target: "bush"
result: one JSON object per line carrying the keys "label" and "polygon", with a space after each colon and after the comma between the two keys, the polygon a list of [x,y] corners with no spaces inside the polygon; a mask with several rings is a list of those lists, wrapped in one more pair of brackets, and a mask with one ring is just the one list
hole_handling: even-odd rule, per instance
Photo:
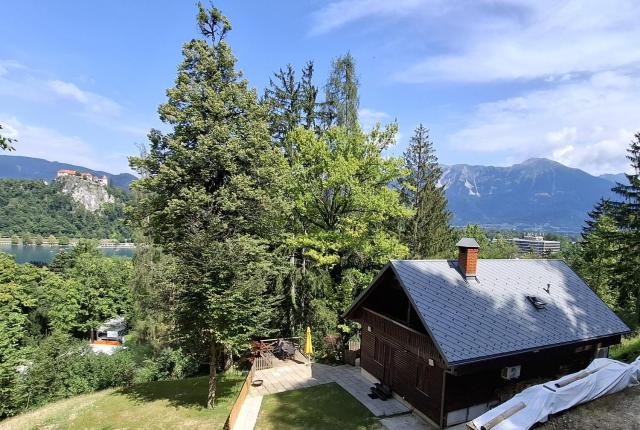
{"label": "bush", "polygon": [[610,357],[617,360],[627,362],[631,362],[637,358],[640,354],[640,332],[633,337],[623,338],[622,343],[618,346],[612,347],[610,353]]}
{"label": "bush", "polygon": [[17,374],[9,398],[4,400],[11,403],[7,409],[15,413],[61,399],[102,389],[130,385],[134,379],[136,364],[131,353],[125,350],[118,351],[110,356],[103,354],[94,354],[87,342],[73,339],[68,334],[54,333],[25,355],[25,369],[23,373]]}
{"label": "bush", "polygon": [[124,350],[118,350],[111,356],[103,354],[89,354],[86,358],[86,376],[91,379],[91,383],[93,390],[99,390],[113,387],[126,386],[134,382],[134,378],[136,373],[136,364],[132,354],[128,351]]}
{"label": "bush", "polygon": [[198,362],[189,356],[186,355],[179,349],[166,348],[157,355],[150,359],[145,360],[142,367],[136,372],[135,383],[163,380],[180,379],[196,374],[198,368]]}

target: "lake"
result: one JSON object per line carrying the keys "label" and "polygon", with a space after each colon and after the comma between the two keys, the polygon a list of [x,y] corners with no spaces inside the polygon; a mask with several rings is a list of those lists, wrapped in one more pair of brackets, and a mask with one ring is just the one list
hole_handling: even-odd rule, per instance
{"label": "lake", "polygon": [[[14,255],[17,263],[40,262],[47,264],[51,263],[55,255],[61,251],[73,249],[73,247],[65,246],[40,246],[30,245],[24,246],[20,245],[0,244],[0,252],[2,252]],[[99,248],[100,252],[108,256],[117,256],[132,257],[135,251],[135,248]]]}

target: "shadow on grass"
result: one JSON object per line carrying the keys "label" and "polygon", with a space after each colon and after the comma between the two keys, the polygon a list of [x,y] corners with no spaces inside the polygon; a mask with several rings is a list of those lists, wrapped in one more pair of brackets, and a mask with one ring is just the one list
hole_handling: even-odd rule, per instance
{"label": "shadow on grass", "polygon": [[[171,406],[200,409],[206,408],[208,385],[208,376],[203,376],[179,380],[161,381],[139,384],[120,389],[116,393],[127,397],[134,402],[151,402],[161,400],[167,400]],[[216,397],[218,405],[234,402],[237,396],[245,377],[241,374],[222,374],[218,378]]]}
{"label": "shadow on grass", "polygon": [[318,386],[270,395],[264,397],[255,430],[270,430],[274,429],[283,430],[365,430],[378,428],[377,420],[361,403],[335,383],[331,383]]}

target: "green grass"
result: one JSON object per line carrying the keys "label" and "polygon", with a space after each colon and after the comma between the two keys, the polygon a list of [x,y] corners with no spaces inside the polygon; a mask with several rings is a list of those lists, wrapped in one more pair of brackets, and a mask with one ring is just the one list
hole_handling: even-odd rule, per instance
{"label": "green grass", "polygon": [[622,343],[618,346],[613,346],[610,351],[610,358],[626,362],[630,362],[636,359],[640,354],[640,333],[636,333],[635,336],[622,339]]}
{"label": "green grass", "polygon": [[255,430],[325,430],[366,430],[379,429],[378,420],[357,400],[335,383],[323,385],[265,396],[263,399]]}
{"label": "green grass", "polygon": [[245,376],[241,374],[224,374],[219,377],[217,394],[218,402],[214,409],[206,409],[208,377],[199,377],[173,381],[152,382],[116,390],[107,390],[56,402],[22,415],[0,422],[0,430],[19,429],[125,429],[176,429],[180,428],[217,430],[223,428]]}

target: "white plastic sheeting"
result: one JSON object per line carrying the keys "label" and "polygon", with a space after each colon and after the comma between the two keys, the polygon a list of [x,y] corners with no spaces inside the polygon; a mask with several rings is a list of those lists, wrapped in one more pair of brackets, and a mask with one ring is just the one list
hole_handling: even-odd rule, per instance
{"label": "white plastic sheeting", "polygon": [[[522,401],[526,406],[492,427],[492,430],[527,430],[537,422],[546,422],[549,415],[554,414],[605,395],[617,392],[629,386],[638,384],[640,377],[640,356],[633,363],[629,364],[606,358],[595,359],[584,371],[569,375],[554,381],[530,387],[518,394],[508,401],[487,412],[472,421],[476,428],[480,429],[502,414],[509,415],[508,411],[518,410],[517,405]],[[578,375],[584,375],[588,372],[592,372],[580,379],[574,380]]]}

